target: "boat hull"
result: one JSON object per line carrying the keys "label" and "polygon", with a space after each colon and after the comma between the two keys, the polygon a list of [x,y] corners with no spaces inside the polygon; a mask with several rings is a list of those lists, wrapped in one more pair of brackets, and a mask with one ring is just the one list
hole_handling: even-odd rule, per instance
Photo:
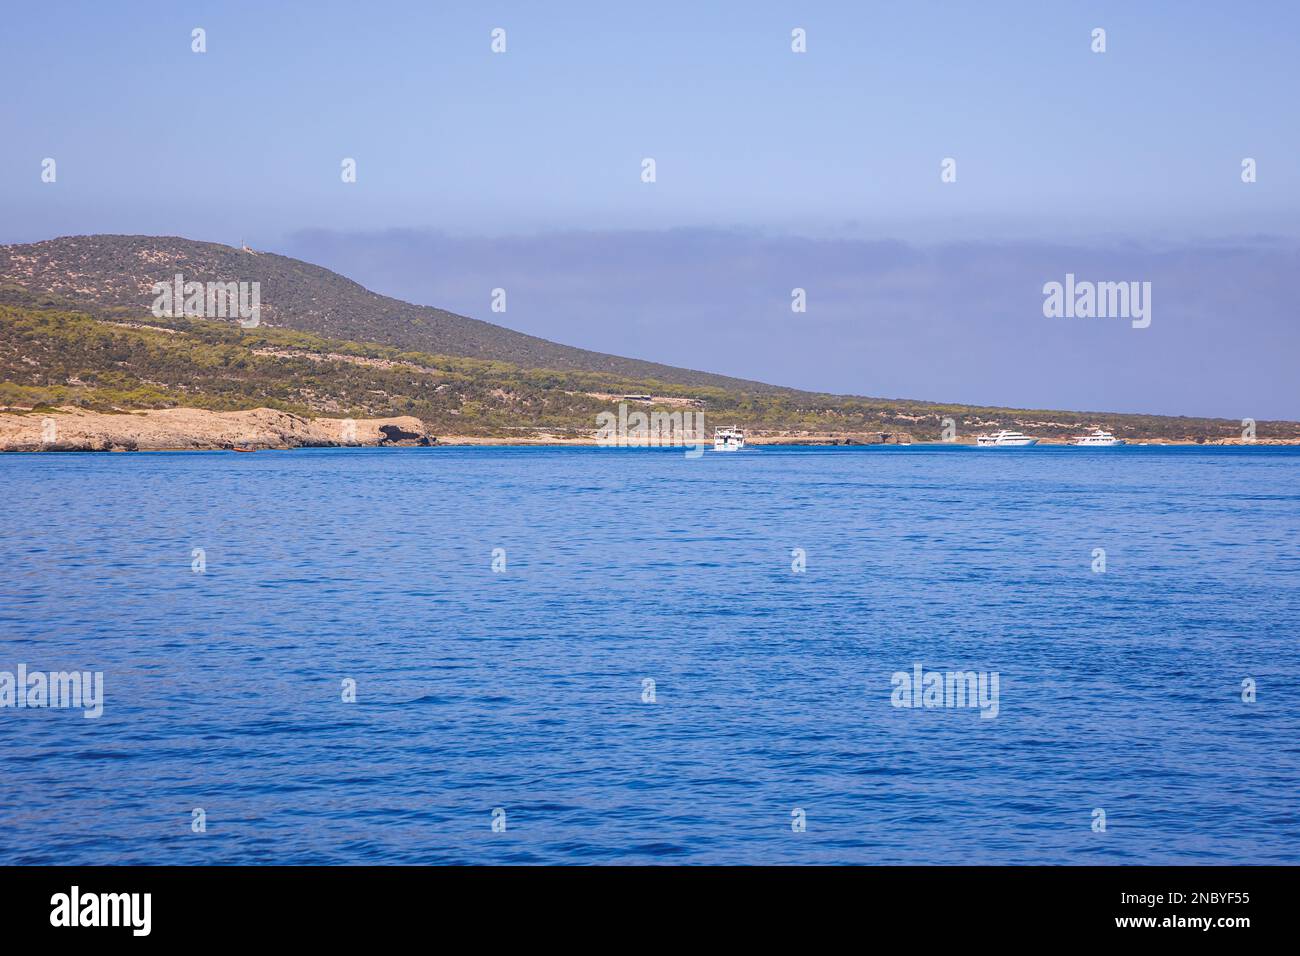
{"label": "boat hull", "polygon": [[744,449],[746,437],[743,431],[737,427],[715,429],[714,451],[736,451]]}

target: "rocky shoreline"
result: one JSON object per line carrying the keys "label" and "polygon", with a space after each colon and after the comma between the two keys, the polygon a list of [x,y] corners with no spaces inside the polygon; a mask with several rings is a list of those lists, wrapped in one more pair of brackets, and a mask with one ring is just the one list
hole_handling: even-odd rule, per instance
{"label": "rocky shoreline", "polygon": [[[412,416],[366,419],[311,418],[267,408],[228,412],[181,408],[111,413],[65,408],[50,412],[0,412],[0,452],[77,451],[163,451],[361,446],[380,447],[447,445],[474,446],[596,446],[595,431],[590,435],[557,434],[543,429],[511,436],[453,435],[434,437],[423,422]],[[794,434],[785,430],[768,433],[750,432],[750,445],[895,445],[924,444],[905,432],[819,433]],[[1231,439],[1213,439],[1201,442],[1155,438],[1146,440],[1130,439],[1130,444],[1171,445],[1239,445],[1247,442]],[[1259,439],[1256,445],[1290,445],[1296,441]],[[1066,445],[1069,439],[1040,439],[1041,445]]]}
{"label": "rocky shoreline", "polygon": [[222,413],[188,407],[112,414],[65,408],[52,413],[0,414],[0,451],[17,452],[58,451],[147,451],[249,449],[283,449],[301,447],[430,445],[435,442],[419,419],[409,416],[373,419],[310,418],[266,408]]}

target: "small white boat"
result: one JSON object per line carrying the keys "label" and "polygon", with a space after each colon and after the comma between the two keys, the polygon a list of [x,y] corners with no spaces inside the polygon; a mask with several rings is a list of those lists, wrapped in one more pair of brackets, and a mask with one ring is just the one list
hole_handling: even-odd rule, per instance
{"label": "small white boat", "polygon": [[714,451],[737,451],[743,449],[745,445],[745,432],[734,426],[730,428],[715,428]]}
{"label": "small white boat", "polygon": [[1089,435],[1077,437],[1072,444],[1078,447],[1107,447],[1120,446],[1126,444],[1125,440],[1115,438],[1113,434],[1097,427]]}
{"label": "small white boat", "polygon": [[989,435],[977,435],[977,446],[984,447],[1022,447],[1035,445],[1039,440],[1019,432],[1003,429]]}

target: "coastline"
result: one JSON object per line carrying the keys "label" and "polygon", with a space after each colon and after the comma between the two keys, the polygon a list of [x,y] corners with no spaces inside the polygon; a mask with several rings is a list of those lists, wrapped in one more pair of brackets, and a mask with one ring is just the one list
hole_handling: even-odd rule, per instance
{"label": "coastline", "polygon": [[0,451],[7,452],[250,450],[307,447],[428,445],[434,443],[420,420],[410,416],[369,419],[310,418],[266,408],[224,413],[188,407],[114,413],[93,412],[76,409],[61,409],[52,413],[0,414]]}
{"label": "coastline", "polygon": [[[307,447],[499,446],[530,447],[600,446],[595,429],[585,436],[538,429],[515,435],[434,435],[423,422],[412,416],[361,419],[311,418],[267,408],[227,412],[190,408],[176,408],[110,413],[64,408],[49,412],[0,412],[0,452],[119,451],[283,450]],[[753,446],[921,446],[944,445],[974,446],[973,436],[956,442],[920,441],[899,432],[792,433],[788,431],[763,432],[751,429],[748,443]],[[1208,446],[1245,445],[1283,446],[1300,445],[1300,440],[1259,438],[1255,442],[1221,438],[1203,440],[1130,437],[1128,445]],[[1040,438],[1039,446],[1071,447],[1072,439]]]}
{"label": "coastline", "polygon": [[[761,447],[963,447],[979,448],[974,440],[960,440],[953,442],[918,440],[907,442],[884,442],[864,440],[857,435],[823,436],[810,436],[806,438],[769,437],[757,433],[746,437],[746,446]],[[472,436],[443,436],[430,443],[442,447],[467,447],[482,446],[505,447],[548,447],[587,446],[596,447],[601,444],[593,438],[560,438],[552,437],[533,439]],[[1258,439],[1252,442],[1219,439],[1202,441],[1153,438],[1148,440],[1130,440],[1120,447],[1221,447],[1300,446],[1300,440],[1282,439]],[[1040,439],[1035,447],[1077,447],[1071,441]],[[624,447],[645,447],[630,445]]]}

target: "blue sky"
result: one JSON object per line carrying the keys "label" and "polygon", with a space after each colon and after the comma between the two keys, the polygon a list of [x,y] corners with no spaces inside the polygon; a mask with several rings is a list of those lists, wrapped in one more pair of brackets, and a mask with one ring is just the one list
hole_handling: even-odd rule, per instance
{"label": "blue sky", "polygon": [[[575,344],[796,385],[880,395],[1076,407],[1089,386],[1075,368],[1044,382],[1023,372],[1023,345],[1041,332],[1038,289],[1075,261],[1050,250],[1075,249],[1078,261],[1110,269],[1096,280],[1164,277],[1150,338],[1159,337],[1160,368],[1143,365],[1152,346],[1111,327],[1098,350],[1131,357],[1092,408],[1300,418],[1294,389],[1206,349],[1206,339],[1249,331],[1257,352],[1297,351],[1291,282],[1300,238],[1300,131],[1295,106],[1300,5],[1279,2],[669,3],[66,3],[11,7],[0,40],[0,242],[93,232],[176,234],[303,255],[328,246],[329,266],[375,287]],[[754,280],[785,288],[812,283],[809,312],[775,337],[754,314]],[[717,283],[695,282],[655,255],[682,228],[716,240],[691,244],[694,266],[717,265]],[[1235,291],[1215,317],[1165,270],[1171,255],[1196,265],[1197,283]],[[467,284],[519,277],[509,313],[494,317]],[[1017,364],[964,367],[960,355],[988,337],[1004,336]],[[654,316],[654,306],[690,311],[703,346],[672,345],[672,315]],[[988,284],[989,262],[1003,262],[1008,284],[963,303],[963,283]],[[893,341],[901,363],[876,371],[859,343]],[[1221,396],[1177,371],[1208,360],[1222,379]],[[529,250],[550,245],[569,253],[528,280]],[[882,275],[877,255],[901,241],[915,257],[889,260],[904,276]],[[425,237],[409,251],[393,245],[395,228]],[[807,29],[808,53],[790,52],[791,28]],[[1259,182],[1241,183],[1241,158],[1257,159]],[[42,158],[58,160],[58,183],[40,182]],[[191,53],[190,30],[206,28],[208,53]],[[657,160],[657,183],[640,182],[641,158]],[[357,159],[358,182],[340,182],[342,158]],[[489,51],[492,28],[506,28],[507,53]],[[957,183],[941,183],[938,164],[956,158]],[[936,361],[935,321],[954,351]],[[1092,28],[1106,28],[1107,52],[1090,51]],[[582,306],[574,289],[603,307]]]}

